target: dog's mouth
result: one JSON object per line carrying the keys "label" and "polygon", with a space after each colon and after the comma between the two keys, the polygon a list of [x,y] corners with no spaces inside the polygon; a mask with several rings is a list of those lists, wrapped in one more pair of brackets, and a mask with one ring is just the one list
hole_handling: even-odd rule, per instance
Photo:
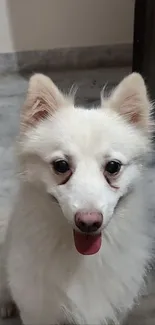
{"label": "dog's mouth", "polygon": [[[85,255],[93,255],[95,254],[100,250],[102,242],[102,237],[101,230],[98,234],[98,232],[90,234],[88,233],[83,233],[74,229],[73,232],[73,236],[75,247],[80,254]],[[55,203],[60,206],[58,201],[54,196],[50,194],[50,196],[52,199],[53,203]]]}
{"label": "dog's mouth", "polygon": [[73,232],[74,236],[74,240],[75,246],[78,252],[83,255],[93,255],[97,253],[100,250],[102,242],[102,237],[101,233],[97,233],[92,235],[84,233],[81,233],[75,230]]}

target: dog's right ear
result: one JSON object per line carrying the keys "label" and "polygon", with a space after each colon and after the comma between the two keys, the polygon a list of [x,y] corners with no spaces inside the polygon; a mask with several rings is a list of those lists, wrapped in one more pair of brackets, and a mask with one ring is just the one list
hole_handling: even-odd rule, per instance
{"label": "dog's right ear", "polygon": [[140,128],[148,129],[150,125],[150,115],[151,105],[148,98],[147,91],[144,81],[141,75],[137,73],[133,73],[123,79],[120,83],[114,90],[110,96],[110,97],[102,101],[103,106],[108,107],[115,111],[119,114],[130,123]]}
{"label": "dog's right ear", "polygon": [[38,121],[45,119],[48,115],[52,115],[55,111],[63,106],[67,106],[69,103],[69,98],[62,94],[61,92],[52,81],[50,78],[42,74],[36,74],[30,78],[27,96],[22,112],[21,117],[21,131],[25,130],[26,129],[30,126],[35,126]]}

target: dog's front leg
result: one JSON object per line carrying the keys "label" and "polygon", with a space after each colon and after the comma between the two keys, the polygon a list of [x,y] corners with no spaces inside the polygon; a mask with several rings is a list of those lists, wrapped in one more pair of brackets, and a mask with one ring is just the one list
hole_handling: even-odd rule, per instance
{"label": "dog's front leg", "polygon": [[10,291],[7,278],[6,267],[6,260],[5,247],[5,243],[4,246],[0,248],[0,318],[5,319],[5,318],[9,318],[13,316],[17,313],[17,309],[14,302],[13,301]]}
{"label": "dog's front leg", "polygon": [[23,324],[26,325],[55,325],[59,323],[57,321],[54,317],[52,320],[52,317],[46,317],[48,316],[43,313],[42,316],[39,312],[39,316],[37,313],[27,312],[25,310],[21,311],[23,310],[20,311],[20,316]]}

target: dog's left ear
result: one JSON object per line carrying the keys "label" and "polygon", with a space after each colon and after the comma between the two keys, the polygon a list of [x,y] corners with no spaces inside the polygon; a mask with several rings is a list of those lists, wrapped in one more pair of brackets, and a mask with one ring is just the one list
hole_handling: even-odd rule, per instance
{"label": "dog's left ear", "polygon": [[21,129],[22,131],[26,129],[31,126],[35,126],[35,124],[41,120],[45,119],[49,115],[53,115],[55,111],[62,107],[69,105],[69,98],[65,97],[62,93],[52,81],[50,78],[42,74],[36,74],[30,78],[27,96],[24,107],[23,106],[21,117]]}
{"label": "dog's left ear", "polygon": [[114,90],[109,98],[103,100],[103,106],[108,107],[116,111],[121,115],[129,122],[138,126],[148,128],[149,122],[149,117],[151,105],[148,99],[146,87],[143,79],[139,73],[133,73],[123,79],[123,80]]}

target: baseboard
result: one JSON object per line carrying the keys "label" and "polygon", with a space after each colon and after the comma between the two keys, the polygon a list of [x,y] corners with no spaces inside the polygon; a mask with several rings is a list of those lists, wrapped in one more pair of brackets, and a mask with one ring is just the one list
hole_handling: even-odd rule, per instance
{"label": "baseboard", "polygon": [[71,48],[63,49],[57,49],[41,51],[26,51],[11,53],[0,53],[0,73],[7,73],[20,72],[18,73],[31,72],[52,70],[75,69],[90,69],[103,67],[122,66],[127,66],[131,65],[132,61],[132,44],[116,44],[112,45],[103,46],[87,47]]}

